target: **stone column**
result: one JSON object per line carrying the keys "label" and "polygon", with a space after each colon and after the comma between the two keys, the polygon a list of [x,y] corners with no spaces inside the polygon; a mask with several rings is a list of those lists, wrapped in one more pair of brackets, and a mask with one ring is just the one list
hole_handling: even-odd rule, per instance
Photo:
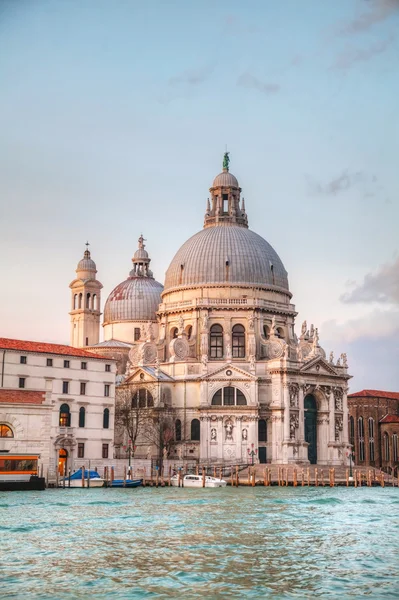
{"label": "stone column", "polygon": [[241,459],[242,453],[242,428],[243,430],[242,416],[238,416],[237,415],[235,424],[236,444],[236,460]]}
{"label": "stone column", "polygon": [[210,457],[210,450],[209,443],[210,445],[209,424],[209,417],[205,416],[201,416],[200,419],[200,459],[207,461]]}
{"label": "stone column", "polygon": [[223,459],[223,441],[224,443],[223,434],[223,416],[218,416],[217,419],[217,435],[218,449],[217,453],[218,461],[224,460]]}
{"label": "stone column", "polygon": [[288,383],[285,383],[283,387],[283,395],[284,417],[284,441],[290,441],[290,405],[289,388]]}

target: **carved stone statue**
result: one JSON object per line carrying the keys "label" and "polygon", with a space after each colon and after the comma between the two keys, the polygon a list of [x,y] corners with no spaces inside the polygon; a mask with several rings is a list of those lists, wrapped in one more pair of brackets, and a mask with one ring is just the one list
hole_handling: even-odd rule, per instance
{"label": "carved stone statue", "polygon": [[232,350],[230,342],[228,342],[226,348],[226,359],[229,360],[232,358]]}
{"label": "carved stone statue", "polygon": [[182,316],[180,315],[178,319],[178,334],[181,335],[183,333],[184,329],[184,320]]}
{"label": "carved stone statue", "polygon": [[341,417],[336,417],[335,422],[335,441],[338,442],[340,441],[340,432],[341,432],[343,428],[343,424],[342,419]]}
{"label": "carved stone statue", "polygon": [[144,324],[141,324],[140,329],[140,338],[142,341],[146,339],[146,329]]}
{"label": "carved stone statue", "polygon": [[254,314],[252,313],[251,313],[248,319],[248,323],[249,327],[250,330],[254,330],[255,322]]}
{"label": "carved stone statue", "polygon": [[330,353],[329,360],[330,364],[334,364],[334,354],[332,350]]}
{"label": "carved stone statue", "polygon": [[256,364],[255,357],[254,355],[250,355],[249,359],[249,363],[250,371],[251,371],[255,372],[256,368]]}
{"label": "carved stone statue", "polygon": [[342,353],[341,356],[342,361],[342,365],[346,368],[348,367],[347,356],[347,354],[346,353]]}
{"label": "carved stone statue", "polygon": [[233,441],[233,423],[230,421],[226,421],[225,426],[225,440],[228,441]]}
{"label": "carved stone statue", "polygon": [[202,319],[202,326],[203,330],[207,331],[208,329],[208,324],[209,320],[208,315],[209,314],[205,313]]}
{"label": "carved stone statue", "polygon": [[301,334],[304,338],[306,336],[307,326],[307,322],[306,320],[302,323]]}
{"label": "carved stone statue", "polygon": [[148,340],[152,340],[154,336],[153,335],[153,325],[151,321],[148,321],[146,331],[146,336]]}
{"label": "carved stone statue", "polygon": [[295,439],[296,435],[296,429],[298,428],[299,424],[298,416],[293,414],[293,415],[290,416],[290,437],[291,439]]}
{"label": "carved stone statue", "polygon": [[341,365],[341,360],[339,357],[336,363],[336,366],[340,367]]}
{"label": "carved stone statue", "polygon": [[315,325],[311,324],[310,331],[310,338],[313,338],[314,334],[314,326]]}
{"label": "carved stone statue", "polygon": [[216,428],[212,428],[211,431],[211,442],[216,442],[217,440],[217,432]]}
{"label": "carved stone statue", "polygon": [[273,315],[271,325],[270,332],[270,336],[275,336],[276,334],[276,320],[275,315]]}
{"label": "carved stone statue", "polygon": [[229,162],[230,164],[229,152],[226,151],[224,154],[223,163],[223,170],[225,170],[229,171]]}
{"label": "carved stone statue", "polygon": [[248,439],[248,431],[247,429],[243,429],[242,432],[242,441],[247,441]]}

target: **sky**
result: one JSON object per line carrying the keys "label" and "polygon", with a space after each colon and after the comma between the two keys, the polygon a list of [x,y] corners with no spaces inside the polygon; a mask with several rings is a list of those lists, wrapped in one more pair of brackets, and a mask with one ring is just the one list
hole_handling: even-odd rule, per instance
{"label": "sky", "polygon": [[397,102],[399,95],[399,0],[228,0],[111,0],[0,0],[0,278],[0,336],[69,344],[70,283],[88,240],[103,286],[103,304],[113,288],[127,277],[140,232],[144,234],[156,279],[163,283],[166,268],[182,243],[202,227],[209,187],[221,167],[226,146],[230,153],[230,170],[240,181],[251,228],[270,242],[284,262],[297,311],[297,334],[304,319],[319,328],[320,343],[327,353],[348,354],[351,392],[365,388],[399,391],[399,225],[398,188],[399,124]]}

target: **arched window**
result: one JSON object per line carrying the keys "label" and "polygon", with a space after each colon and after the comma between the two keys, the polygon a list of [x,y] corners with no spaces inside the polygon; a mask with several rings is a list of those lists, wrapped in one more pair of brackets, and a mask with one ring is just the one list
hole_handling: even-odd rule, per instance
{"label": "arched window", "polygon": [[7,425],[3,424],[0,424],[0,438],[13,438],[14,436],[12,429]]}
{"label": "arched window", "polygon": [[73,308],[76,309],[78,308],[78,296],[76,293],[74,296],[74,301]]}
{"label": "arched window", "polygon": [[285,336],[284,329],[280,327],[278,327],[276,331],[277,336],[282,339],[284,339]]}
{"label": "arched window", "polygon": [[82,293],[79,294],[78,303],[78,308],[81,309],[82,307]]}
{"label": "arched window", "polygon": [[393,457],[393,460],[395,463],[398,462],[398,434],[396,433],[395,432],[392,436]]}
{"label": "arched window", "polygon": [[92,310],[97,310],[97,295],[95,294],[93,294],[92,299]]}
{"label": "arched window", "polygon": [[232,354],[233,358],[245,358],[245,330],[244,326],[238,324],[233,327],[232,332]]}
{"label": "arched window", "polygon": [[108,408],[105,408],[103,412],[103,427],[104,429],[108,429],[109,427],[109,421],[110,413]]}
{"label": "arched window", "polygon": [[268,326],[266,325],[264,325],[263,328],[263,336],[267,339],[269,339],[270,335],[270,330]]}
{"label": "arched window", "polygon": [[374,436],[374,419],[370,417],[368,421],[369,433],[369,459],[372,463],[375,459],[375,455]]}
{"label": "arched window", "polygon": [[186,331],[187,339],[190,340],[192,335],[192,329],[193,329],[191,325],[189,325],[186,329]]}
{"label": "arched window", "polygon": [[261,418],[258,422],[258,441],[261,442],[266,442],[267,440],[267,429],[266,420]]}
{"label": "arched window", "polygon": [[354,417],[350,416],[349,421],[349,441],[352,447],[352,449],[354,449],[355,439]]}
{"label": "arched window", "polygon": [[180,418],[175,421],[175,441],[181,441],[182,437],[182,426]]}
{"label": "arched window", "polygon": [[85,416],[86,412],[84,407],[81,407],[79,410],[79,427],[83,428],[84,426],[85,428]]}
{"label": "arched window", "polygon": [[70,409],[68,404],[62,404],[60,408],[59,417],[59,426],[68,427],[70,427],[71,420]]}
{"label": "arched window", "polygon": [[132,402],[132,408],[136,409],[139,408],[150,408],[154,406],[154,402],[152,394],[145,388],[141,388],[133,395]]}
{"label": "arched window", "polygon": [[177,328],[173,328],[171,329],[170,338],[173,339],[174,339],[178,337],[178,330]]}
{"label": "arched window", "polygon": [[390,452],[389,439],[389,435],[386,433],[385,432],[383,437],[384,441],[384,451],[385,461],[387,461],[387,463],[390,459]]}
{"label": "arched window", "polygon": [[359,461],[364,461],[364,424],[363,417],[359,417],[358,422],[358,431],[359,451]]}
{"label": "arched window", "polygon": [[219,358],[223,358],[223,329],[221,325],[217,324],[211,326],[210,333],[210,358],[215,359]]}
{"label": "arched window", "polygon": [[247,401],[244,394],[238,389],[232,386],[228,386],[217,390],[212,398],[211,405],[215,406],[217,405],[232,406],[237,405],[242,406],[247,405]]}
{"label": "arched window", "polygon": [[191,440],[194,441],[200,441],[200,423],[199,419],[193,419],[191,422]]}
{"label": "arched window", "polygon": [[86,309],[90,309],[90,301],[91,297],[90,293],[87,293],[86,298]]}

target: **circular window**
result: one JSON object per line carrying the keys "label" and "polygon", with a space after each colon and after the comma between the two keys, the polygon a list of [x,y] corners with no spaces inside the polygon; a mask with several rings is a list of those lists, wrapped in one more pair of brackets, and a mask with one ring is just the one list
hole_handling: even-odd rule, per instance
{"label": "circular window", "polygon": [[140,379],[143,380],[144,378],[144,373],[141,373],[140,375]]}
{"label": "circular window", "polygon": [[227,376],[231,376],[232,375],[232,371],[231,370],[227,370],[226,373]]}

